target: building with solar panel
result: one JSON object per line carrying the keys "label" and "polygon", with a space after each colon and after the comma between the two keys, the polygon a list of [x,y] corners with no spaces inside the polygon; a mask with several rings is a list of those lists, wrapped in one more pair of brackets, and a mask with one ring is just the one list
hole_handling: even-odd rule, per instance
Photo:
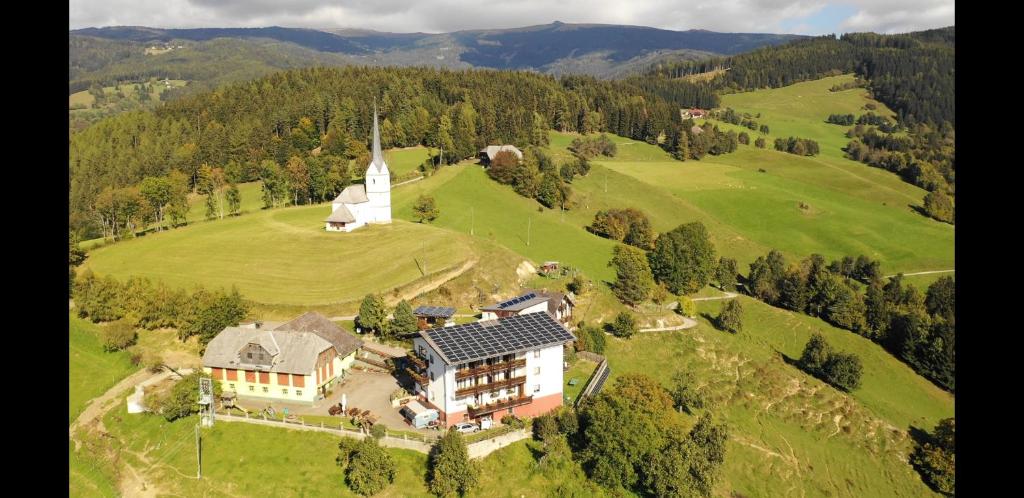
{"label": "building with solar panel", "polygon": [[481,320],[489,320],[546,311],[559,322],[567,326],[571,326],[572,310],[575,305],[575,297],[572,293],[548,292],[534,290],[506,301],[481,308],[482,314]]}
{"label": "building with solar panel", "polygon": [[541,415],[563,405],[563,347],[576,338],[548,313],[529,313],[495,320],[482,320],[474,323],[423,330],[413,339],[414,351],[408,354],[409,366],[406,371],[416,384],[416,392],[425,404],[438,410],[446,427],[465,421],[475,422],[487,418],[497,422],[510,413],[520,417]]}
{"label": "building with solar panel", "polygon": [[418,324],[418,328],[422,330],[440,325],[447,326],[451,326],[455,325],[454,318],[455,308],[450,307],[428,306],[419,306],[413,311],[413,315],[417,317]]}

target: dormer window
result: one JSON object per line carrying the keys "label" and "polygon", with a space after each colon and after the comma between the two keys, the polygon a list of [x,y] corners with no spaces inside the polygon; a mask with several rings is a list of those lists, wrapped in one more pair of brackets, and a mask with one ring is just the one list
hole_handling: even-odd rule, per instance
{"label": "dormer window", "polygon": [[247,358],[250,359],[252,359],[253,356],[251,352],[248,352],[247,354]]}

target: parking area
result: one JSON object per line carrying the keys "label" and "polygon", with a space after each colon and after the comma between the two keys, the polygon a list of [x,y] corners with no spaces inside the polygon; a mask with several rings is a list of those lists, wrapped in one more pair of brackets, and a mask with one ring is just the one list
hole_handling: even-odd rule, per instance
{"label": "parking area", "polygon": [[347,408],[356,408],[369,411],[381,418],[377,421],[389,428],[421,432],[428,434],[437,432],[429,429],[415,429],[406,423],[398,408],[391,407],[390,395],[401,387],[396,378],[389,374],[354,370],[349,372],[341,383],[334,388],[330,396],[311,405],[267,400],[239,399],[238,404],[249,409],[262,409],[272,405],[279,412],[286,407],[288,414],[329,416],[328,409],[332,406],[340,404],[343,393],[346,398]]}

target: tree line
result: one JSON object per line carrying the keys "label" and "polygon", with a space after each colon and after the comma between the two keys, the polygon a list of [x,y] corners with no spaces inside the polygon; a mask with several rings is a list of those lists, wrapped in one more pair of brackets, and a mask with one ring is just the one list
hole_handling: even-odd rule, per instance
{"label": "tree line", "polygon": [[558,165],[542,148],[529,146],[524,153],[523,160],[519,160],[515,154],[509,151],[502,151],[496,154],[487,169],[489,177],[503,184],[512,186],[515,192],[525,197],[535,199],[546,207],[567,210],[576,207],[571,184],[576,175],[585,176],[589,173],[591,167],[588,160],[581,154]]}
{"label": "tree line", "polygon": [[604,81],[578,75],[559,79],[531,73],[482,70],[453,71],[425,68],[389,68],[347,67],[298,69],[273,74],[256,80],[223,86],[214,91],[176,99],[151,112],[131,112],[105,119],[71,136],[69,163],[71,173],[70,208],[72,227],[97,232],[94,213],[96,196],[106,187],[119,188],[136,184],[148,176],[166,176],[174,169],[185,174],[194,190],[201,165],[225,168],[231,161],[240,164],[244,179],[254,179],[264,159],[285,166],[293,156],[305,159],[316,146],[331,155],[358,159],[369,140],[375,99],[379,113],[382,147],[425,145],[443,150],[443,161],[453,162],[472,156],[486,144],[546,145],[548,129],[585,133],[605,131],[654,144],[680,122],[679,107],[698,105],[686,94],[658,93],[636,80]]}
{"label": "tree line", "polygon": [[857,258],[847,257],[828,264],[820,254],[814,254],[796,263],[789,263],[781,252],[773,250],[753,261],[746,279],[746,291],[752,296],[772,305],[818,317],[835,326],[853,331],[878,343],[912,367],[916,372],[949,390],[955,390],[955,286],[952,278],[944,276],[929,286],[925,294],[909,284],[903,284],[901,274],[884,282],[877,262],[863,256]]}

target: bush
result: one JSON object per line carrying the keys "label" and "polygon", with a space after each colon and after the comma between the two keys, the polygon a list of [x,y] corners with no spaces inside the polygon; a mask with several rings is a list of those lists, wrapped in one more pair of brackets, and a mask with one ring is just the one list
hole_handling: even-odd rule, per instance
{"label": "bush", "polygon": [[856,355],[844,353],[836,353],[831,355],[824,367],[824,380],[836,387],[845,391],[850,392],[860,387],[862,371],[862,363]]}
{"label": "bush", "polygon": [[934,430],[916,450],[912,457],[912,462],[927,483],[939,492],[949,495],[953,495],[955,488],[955,419],[948,418],[940,421]]}
{"label": "bush", "polygon": [[734,333],[739,333],[742,329],[742,306],[738,299],[731,299],[724,304],[720,313],[715,321],[717,328]]}
{"label": "bush", "polygon": [[380,439],[385,437],[387,431],[385,424],[378,423],[371,426],[370,433],[373,438]]}
{"label": "bush", "polygon": [[684,296],[680,298],[678,304],[677,311],[684,316],[691,318],[695,318],[697,314],[697,310],[696,303],[689,297]]}
{"label": "bush", "polygon": [[356,450],[360,442],[358,439],[346,437],[343,437],[339,443],[339,454],[336,459],[336,463],[341,467],[343,472],[347,470],[352,457]]}
{"label": "bush", "polygon": [[562,434],[571,435],[575,434],[579,428],[579,421],[576,412],[571,408],[567,406],[564,406],[557,412],[555,417],[558,425],[558,429]]}
{"label": "bush", "polygon": [[566,285],[567,290],[578,296],[585,295],[591,284],[589,280],[583,275],[577,272]]}
{"label": "bush", "polygon": [[384,449],[379,446],[376,439],[366,438],[357,445],[352,453],[346,472],[346,483],[353,492],[366,496],[373,495],[381,491],[389,484],[393,482],[396,471],[393,459]]}
{"label": "bush", "polygon": [[[152,405],[155,411],[162,414],[167,421],[172,421],[198,412],[198,399],[199,379],[206,376],[196,372],[181,379],[161,398],[154,399]],[[214,382],[214,396],[218,397],[221,393],[221,387],[219,382]]]}
{"label": "bush", "polygon": [[459,432],[452,430],[445,434],[432,449],[429,459],[429,487],[431,492],[439,496],[447,496],[456,495],[463,496],[477,485],[479,470],[469,459],[466,443],[463,437]]}
{"label": "bush", "polygon": [[126,320],[118,320],[107,325],[103,332],[104,351],[110,352],[123,350],[135,344],[137,340],[137,333],[135,327]]}
{"label": "bush", "polygon": [[538,441],[545,441],[558,434],[559,430],[558,424],[554,417],[550,414],[545,414],[533,419],[533,438]]}
{"label": "bush", "polygon": [[612,333],[618,337],[626,338],[630,337],[639,331],[636,319],[633,315],[627,312],[620,312],[616,317],[614,321],[611,325]]}
{"label": "bush", "polygon": [[517,429],[521,429],[525,427],[525,422],[521,419],[514,415],[510,414],[511,415],[505,415],[501,420],[501,424],[513,427]]}

